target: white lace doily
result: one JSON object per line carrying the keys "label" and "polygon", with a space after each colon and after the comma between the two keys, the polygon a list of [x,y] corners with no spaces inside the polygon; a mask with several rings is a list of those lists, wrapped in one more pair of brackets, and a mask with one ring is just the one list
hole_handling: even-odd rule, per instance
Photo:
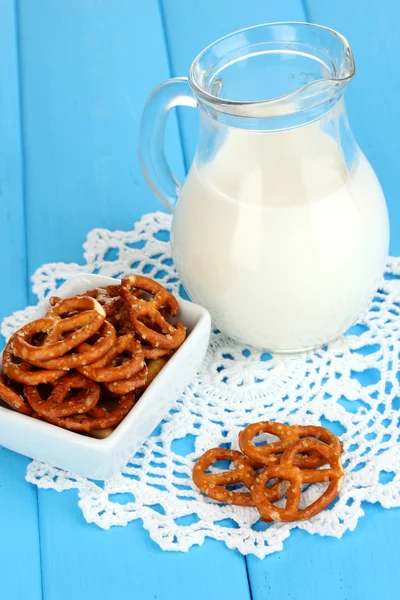
{"label": "white lace doily", "polygon": [[[78,490],[80,507],[86,520],[106,529],[140,518],[151,537],[162,549],[186,551],[195,544],[202,544],[206,537],[218,539],[244,554],[254,554],[260,557],[281,549],[292,528],[297,527],[312,533],[341,537],[346,530],[353,530],[363,513],[362,501],[377,502],[387,508],[400,505],[400,396],[399,392],[400,258],[389,258],[385,277],[368,313],[347,335],[319,351],[287,356],[272,356],[237,344],[217,331],[213,332],[206,359],[198,376],[183,393],[167,417],[128,464],[121,475],[99,484],[35,461],[28,466],[27,480],[42,488]],[[224,444],[236,449],[239,430],[246,424],[265,419],[302,424],[321,424],[340,434],[344,447],[345,482],[340,496],[331,507],[307,522],[267,524],[260,522],[256,509],[219,504],[198,492],[191,479],[191,469],[196,458],[208,448]],[[179,293],[179,282],[172,263],[168,236],[172,217],[163,213],[146,214],[130,232],[113,232],[101,229],[90,232],[84,247],[85,265],[57,263],[43,266],[33,275],[33,289],[40,299],[55,290],[60,281],[77,272],[94,272],[116,277],[132,272],[139,272],[157,278],[173,292]],[[29,307],[4,320],[1,332],[7,337],[30,318],[35,308]],[[321,491],[312,486],[303,494],[306,504]]]}

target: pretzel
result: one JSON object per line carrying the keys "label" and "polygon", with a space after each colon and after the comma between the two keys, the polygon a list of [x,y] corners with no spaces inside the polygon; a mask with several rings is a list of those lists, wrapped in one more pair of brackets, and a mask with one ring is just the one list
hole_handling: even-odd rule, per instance
{"label": "pretzel", "polygon": [[[224,503],[246,506],[255,506],[249,493],[231,491],[222,486],[242,482],[249,490],[255,481],[255,464],[240,452],[223,448],[215,448],[207,451],[198,459],[193,469],[192,477],[194,482],[201,491],[212,498]],[[218,473],[208,474],[204,472],[215,462],[220,460],[228,460],[235,463],[235,469]]]}
{"label": "pretzel", "polygon": [[171,350],[169,349],[155,348],[148,346],[146,346],[142,344],[142,348],[144,353],[145,359],[156,359],[167,356],[167,355],[171,354]]}
{"label": "pretzel", "polygon": [[58,369],[67,370],[93,363],[100,358],[113,347],[116,340],[116,333],[115,328],[107,321],[104,322],[94,337],[97,337],[93,345],[90,345],[91,338],[86,341],[85,350],[81,352],[69,354],[56,358],[45,361],[35,361],[30,358],[29,362],[34,365],[44,369]]}
{"label": "pretzel", "polygon": [[[223,486],[238,483],[242,483],[250,490],[256,479],[255,470],[257,466],[254,462],[240,452],[223,448],[214,448],[205,452],[197,461],[193,469],[192,476],[194,482],[202,492],[212,498],[225,503],[243,506],[254,506],[254,503],[249,493],[232,491]],[[211,465],[220,460],[228,460],[235,463],[236,469],[209,474],[205,472]],[[283,496],[286,490],[285,482],[279,482],[272,488],[266,490],[272,502],[277,500]]]}
{"label": "pretzel", "polygon": [[[79,374],[71,374],[64,377],[56,382],[52,391],[47,399],[43,398],[38,388],[34,386],[24,386],[24,393],[29,403],[38,415],[48,419],[86,413],[95,407],[100,397],[100,387],[92,381]],[[83,393],[79,391],[71,397],[69,394],[72,390],[86,390]]]}
{"label": "pretzel", "polygon": [[[0,377],[0,399],[22,413],[67,429],[80,432],[93,432],[93,436],[102,438],[109,434],[129,412],[142,393],[166,363],[176,347],[180,345],[186,336],[186,330],[180,322],[175,327],[166,320],[171,316],[175,317],[179,308],[177,300],[162,285],[143,276],[127,277],[129,289],[118,285],[99,287],[67,299],[52,295],[49,300],[49,310],[45,316],[25,325],[10,338],[3,354],[4,377]],[[24,384],[23,394],[17,386],[13,383]],[[144,342],[143,348],[138,340],[140,335]],[[129,302],[122,295],[123,290]]]}
{"label": "pretzel", "polygon": [[133,328],[130,320],[128,307],[124,299],[122,299],[124,304],[119,307],[113,315],[108,318],[109,322],[113,324],[117,332],[117,336],[125,335],[129,333],[133,333]]}
{"label": "pretzel", "polygon": [[105,408],[97,406],[85,415],[76,415],[67,417],[47,419],[50,423],[72,431],[89,432],[95,430],[102,430],[112,428],[120,423],[134,406],[136,399],[134,392],[125,395],[116,397],[117,405],[113,410],[109,411]]}
{"label": "pretzel", "polygon": [[[127,302],[131,324],[136,333],[145,341],[149,343],[156,348],[173,349],[179,347],[183,342],[186,336],[186,329],[181,322],[177,322],[175,326],[169,323],[160,311],[163,307],[167,307],[172,317],[177,314],[179,307],[178,303],[174,296],[167,291],[161,284],[143,276],[136,276],[132,275],[122,280],[121,295]],[[136,297],[131,291],[135,287],[151,295],[151,299],[147,300],[140,297]],[[146,317],[153,326],[157,327],[159,331],[153,329],[142,320]]]}
{"label": "pretzel", "polygon": [[3,353],[3,371],[11,380],[28,385],[36,385],[48,383],[55,381],[65,375],[65,370],[52,370],[38,369],[27,362],[19,358],[14,355],[14,342],[16,338],[16,334],[14,334],[7,343]]}
{"label": "pretzel", "polygon": [[[79,345],[98,331],[105,319],[105,311],[94,298],[79,296],[63,300],[50,309],[45,317],[29,323],[16,332],[14,342],[14,354],[26,360],[46,360],[62,356],[75,347]],[[33,345],[34,335],[46,333],[44,341],[41,345]],[[72,316],[60,318],[64,315],[76,311],[80,311]],[[72,332],[65,336],[66,332]]]}
{"label": "pretzel", "polygon": [[111,285],[103,287],[95,288],[84,292],[83,296],[89,296],[96,299],[103,307],[105,311],[107,318],[112,317],[117,311],[119,307],[123,304],[123,300],[120,294],[120,285]]}
{"label": "pretzel", "polygon": [[[282,455],[280,464],[267,467],[256,479],[251,490],[251,496],[263,520],[267,522],[278,521],[295,521],[311,518],[327,507],[338,495],[342,486],[344,474],[340,456],[332,447],[316,439],[304,438],[287,447]],[[275,478],[289,481],[286,506],[285,508],[276,507],[272,502],[265,486],[268,481]],[[299,509],[300,497],[303,483],[329,482],[327,489],[319,498],[306,508]],[[302,470],[294,465],[295,459],[298,454],[311,451],[318,453],[331,467],[327,469]]]}
{"label": "pretzel", "polygon": [[[321,440],[332,447],[336,452],[340,454],[342,450],[340,440],[326,428],[314,426],[301,426],[297,425],[289,426],[280,423],[268,421],[264,421],[251,424],[239,433],[239,445],[243,453],[258,463],[266,466],[278,464],[280,460],[280,455],[289,446],[303,437],[309,436]],[[302,468],[313,468],[325,465],[324,458],[319,454],[309,455],[297,456],[294,462],[295,465]],[[261,446],[255,446],[253,442],[253,438],[260,433],[269,433],[278,437],[281,441],[269,443]]]}
{"label": "pretzel", "polygon": [[123,288],[129,289],[134,297],[137,297],[137,292],[140,291],[145,292],[153,297],[148,301],[158,310],[165,306],[167,307],[171,316],[176,316],[179,309],[179,304],[175,297],[169,292],[159,283],[147,277],[139,275],[130,275],[122,280],[121,284]]}
{"label": "pretzel", "polygon": [[[92,364],[84,366],[78,368],[78,371],[90,379],[99,382],[113,382],[128,379],[137,374],[144,366],[144,355],[140,343],[135,340],[133,336],[128,334],[117,338],[116,342],[112,348],[103,356]],[[81,344],[78,348],[78,352],[87,352],[87,344]],[[124,359],[123,354],[131,355],[129,359]]]}
{"label": "pretzel", "polygon": [[0,399],[13,408],[18,412],[26,415],[30,415],[34,412],[31,407],[21,394],[20,394],[14,389],[6,383],[4,376],[0,375]]}
{"label": "pretzel", "polygon": [[105,382],[104,386],[108,391],[118,395],[125,395],[133,391],[138,388],[143,387],[146,383],[148,370],[146,364],[137,374],[130,378],[123,380],[119,380],[111,382]]}

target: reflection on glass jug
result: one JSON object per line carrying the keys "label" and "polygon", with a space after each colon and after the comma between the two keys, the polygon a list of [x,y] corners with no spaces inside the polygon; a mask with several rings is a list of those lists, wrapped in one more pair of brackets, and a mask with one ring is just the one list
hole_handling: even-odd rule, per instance
{"label": "reflection on glass jug", "polygon": [[[240,342],[279,352],[299,351],[323,345],[344,333],[366,309],[376,290],[383,272],[388,250],[389,232],[386,203],[374,171],[356,143],[348,123],[343,96],[346,85],[355,75],[355,66],[349,43],[342,35],[328,28],[304,23],[274,23],[249,28],[224,37],[203,50],[193,62],[188,78],[172,79],[157,87],[147,102],[141,124],[140,155],[143,171],[150,186],[164,204],[174,212],[171,239],[175,264],[185,287],[192,299],[209,310],[217,327]],[[170,172],[163,150],[165,123],[169,109],[179,105],[198,107],[201,117],[200,136],[196,155],[183,187]]]}

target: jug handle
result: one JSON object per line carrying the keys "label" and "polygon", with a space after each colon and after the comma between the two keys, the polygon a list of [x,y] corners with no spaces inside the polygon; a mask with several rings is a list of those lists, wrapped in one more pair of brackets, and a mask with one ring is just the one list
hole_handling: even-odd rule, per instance
{"label": "jug handle", "polygon": [[182,186],[170,169],[164,151],[164,144],[166,124],[169,110],[177,106],[189,106],[196,109],[198,105],[186,77],[169,79],[154,89],[147,101],[142,116],[139,135],[139,157],[142,170],[148,184],[160,201],[172,212]]}

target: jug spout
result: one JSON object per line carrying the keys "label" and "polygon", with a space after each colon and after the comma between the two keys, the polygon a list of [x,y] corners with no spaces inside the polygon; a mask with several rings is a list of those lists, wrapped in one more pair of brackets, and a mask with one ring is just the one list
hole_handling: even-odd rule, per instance
{"label": "jug spout", "polygon": [[346,84],[355,76],[355,64],[350,44],[343,35],[327,27],[306,23],[288,23],[263,24],[237,32],[215,42],[198,55],[191,68],[189,80],[195,96],[209,111],[232,116],[258,119],[282,117],[306,112],[317,113],[322,111],[340,97]]}

